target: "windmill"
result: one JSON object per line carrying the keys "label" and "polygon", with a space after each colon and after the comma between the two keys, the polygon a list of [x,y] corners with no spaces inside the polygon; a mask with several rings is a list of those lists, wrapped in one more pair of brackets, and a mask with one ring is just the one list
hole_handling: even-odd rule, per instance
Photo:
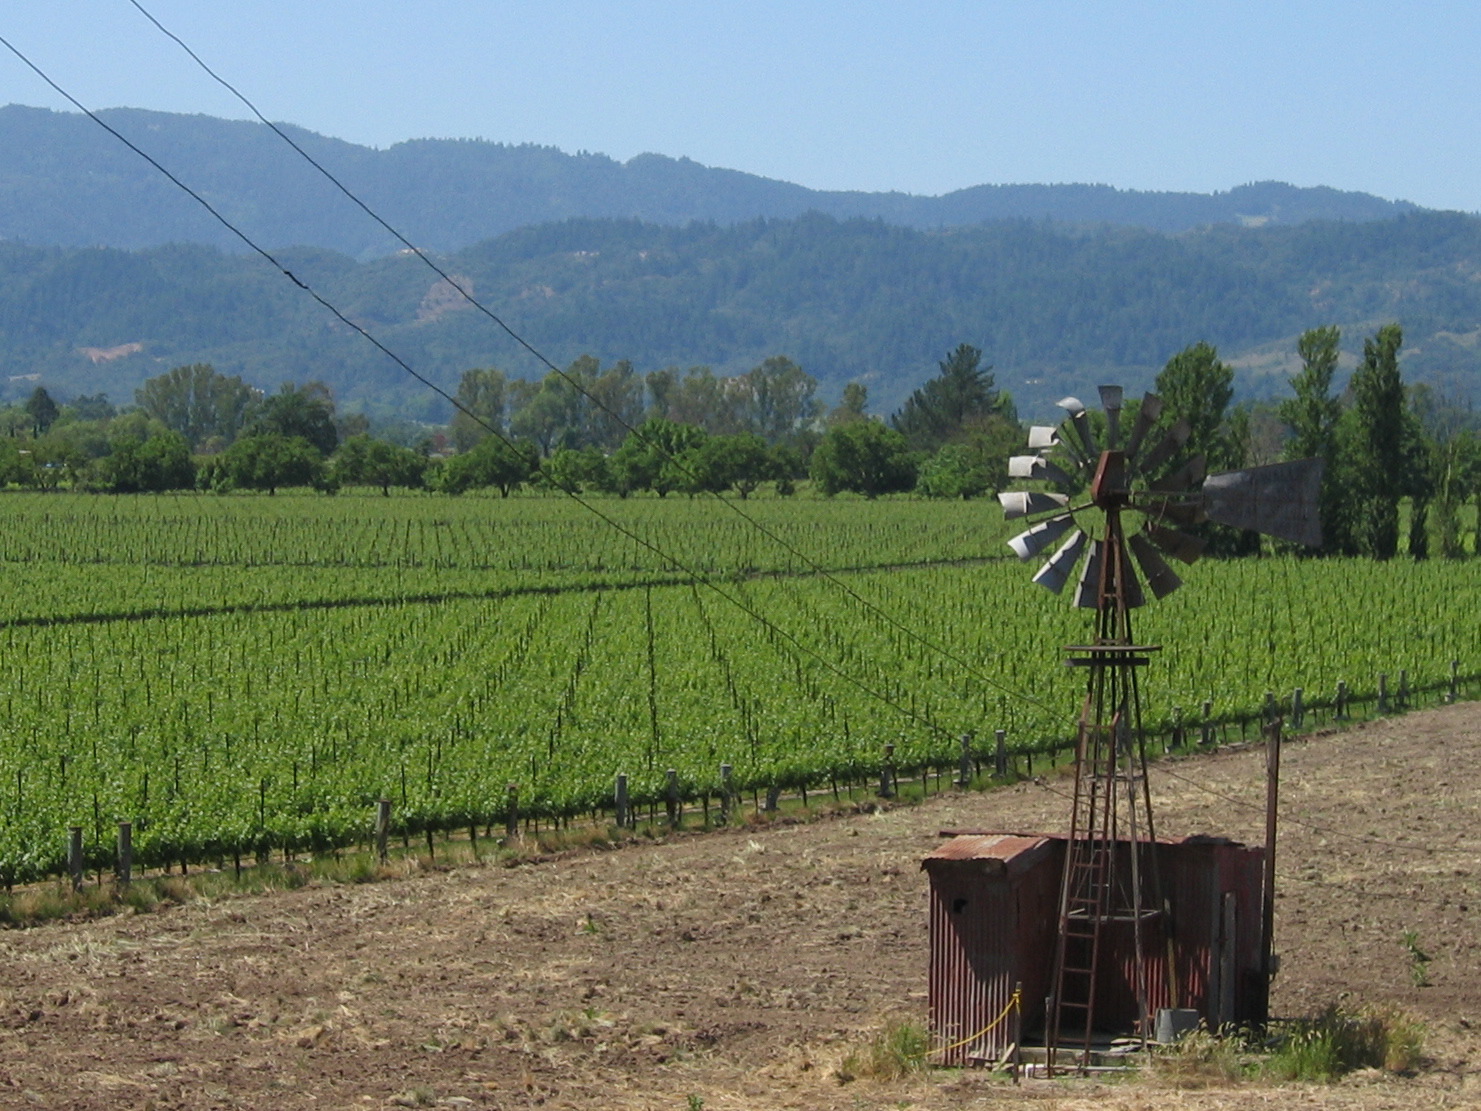
{"label": "windmill", "polygon": [[1091,643],[1067,648],[1069,665],[1087,668],[1087,686],[1078,729],[1072,809],[1059,902],[1058,932],[1045,1032],[1051,1072],[1059,1046],[1079,1045],[1081,1067],[1088,1065],[1097,1018],[1097,983],[1109,954],[1130,977],[1136,998],[1136,1026],[1144,1041],[1150,1017],[1149,964],[1156,959],[1156,939],[1172,936],[1156,867],[1154,826],[1147,783],[1137,672],[1159,647],[1136,644],[1131,612],[1145,603],[1147,589],[1159,600],[1182,585],[1165,556],[1190,565],[1201,556],[1206,541],[1184,529],[1211,521],[1311,546],[1321,544],[1318,498],[1322,461],[1302,460],[1207,475],[1205,457],[1178,458],[1192,434],[1187,419],[1177,419],[1148,447],[1163,415],[1163,401],[1151,393],[1144,395],[1124,444],[1121,436],[1122,387],[1102,386],[1100,390],[1107,444],[1098,444],[1085,406],[1072,396],[1057,403],[1068,415],[1059,427],[1036,426],[1029,431],[1029,454],[1010,458],[1009,475],[1015,479],[1042,480],[1066,492],[1020,491],[999,494],[1006,517],[1035,521],[1008,544],[1024,562],[1051,550],[1032,580],[1058,594],[1074,580],[1073,603],[1097,611]]}

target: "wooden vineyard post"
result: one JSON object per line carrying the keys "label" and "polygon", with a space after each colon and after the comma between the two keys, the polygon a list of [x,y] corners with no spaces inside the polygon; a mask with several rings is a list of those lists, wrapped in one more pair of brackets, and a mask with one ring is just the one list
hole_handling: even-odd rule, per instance
{"label": "wooden vineyard post", "polygon": [[1450,674],[1449,687],[1446,698],[1446,702],[1452,704],[1458,700],[1458,684],[1459,660],[1452,660],[1450,664]]}
{"label": "wooden vineyard post", "polygon": [[879,797],[887,799],[894,797],[893,783],[894,777],[894,744],[886,744],[880,772],[879,791]]}
{"label": "wooden vineyard post", "polygon": [[517,784],[511,783],[507,785],[507,796],[505,822],[506,839],[512,841],[517,837],[519,828],[519,812],[518,799],[519,789]]}
{"label": "wooden vineyard post", "polygon": [[1008,766],[1006,744],[1006,730],[998,728],[995,732],[995,776],[1000,779],[1006,778],[1008,773]]}
{"label": "wooden vineyard post", "polygon": [[961,749],[960,753],[957,786],[964,789],[970,787],[972,778],[972,745],[973,735],[970,731],[961,735]]}
{"label": "wooden vineyard post", "polygon": [[669,768],[666,774],[666,801],[667,821],[670,829],[678,829],[682,819],[682,809],[679,794],[678,774],[676,769]]}
{"label": "wooden vineyard post", "polygon": [[1409,698],[1408,679],[1408,674],[1407,669],[1401,669],[1399,673],[1399,683],[1397,695],[1397,705],[1400,710],[1407,710]]}
{"label": "wooden vineyard post", "polygon": [[1348,693],[1346,681],[1338,680],[1334,712],[1334,718],[1339,721],[1347,719],[1348,715],[1347,711]]}
{"label": "wooden vineyard post", "polygon": [[1295,687],[1293,695],[1291,716],[1293,728],[1299,730],[1303,726],[1304,718],[1303,687]]}
{"label": "wooden vineyard post", "polygon": [[727,827],[730,823],[733,798],[732,789],[732,765],[728,763],[721,763],[720,768],[721,783],[719,824]]}
{"label": "wooden vineyard post", "polygon": [[620,828],[627,828],[629,823],[628,776],[624,773],[620,773],[616,776],[615,797],[616,824]]}
{"label": "wooden vineyard post", "polygon": [[382,865],[388,861],[388,841],[391,813],[391,801],[386,798],[378,799],[375,827],[375,836],[377,859]]}
{"label": "wooden vineyard post", "polygon": [[127,821],[119,821],[118,826],[117,849],[117,870],[116,875],[117,881],[121,886],[128,887],[131,883],[132,861],[132,823]]}
{"label": "wooden vineyard post", "polygon": [[1182,717],[1184,709],[1180,706],[1173,706],[1172,711],[1172,720],[1171,749],[1181,749],[1185,741],[1185,732]]}
{"label": "wooden vineyard post", "polygon": [[1387,673],[1380,673],[1378,677],[1378,689],[1377,710],[1379,714],[1386,714],[1389,710],[1387,682],[1388,678]]}
{"label": "wooden vineyard post", "polygon": [[1201,744],[1205,747],[1210,747],[1214,743],[1212,716],[1212,708],[1213,704],[1211,700],[1204,700],[1202,704],[1201,739]]}
{"label": "wooden vineyard post", "polygon": [[75,893],[81,891],[83,886],[84,870],[82,827],[77,825],[73,825],[69,827],[68,848],[68,864],[72,889]]}

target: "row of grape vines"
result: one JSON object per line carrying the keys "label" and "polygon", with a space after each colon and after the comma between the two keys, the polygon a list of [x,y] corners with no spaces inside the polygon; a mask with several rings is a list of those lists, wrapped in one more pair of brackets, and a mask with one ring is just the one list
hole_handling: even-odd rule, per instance
{"label": "row of grape vines", "polygon": [[[900,769],[955,765],[961,734],[1005,730],[1015,752],[1049,752],[1072,734],[1084,679],[1063,666],[1063,646],[1084,640],[1088,615],[1030,585],[1018,562],[984,560],[1003,533],[996,511],[980,505],[770,503],[765,512],[813,557],[828,563],[891,621],[816,573],[785,574],[797,561],[686,502],[607,503],[723,577],[711,586],[687,582],[648,553],[613,579],[594,574],[599,547],[585,520],[542,500],[458,502],[446,568],[425,563],[437,519],[424,499],[95,499],[103,508],[39,496],[5,498],[8,591],[0,626],[0,880],[16,884],[62,870],[67,825],[82,825],[95,865],[109,857],[114,822],[133,821],[135,860],[146,866],[330,847],[362,839],[383,796],[405,832],[500,824],[514,783],[522,814],[562,819],[610,804],[614,775],[625,772],[636,804],[661,800],[672,768],[688,800],[716,794],[724,762],[739,789],[810,789],[871,774],[888,743]],[[1314,704],[1344,679],[1361,698],[1383,673],[1405,669],[1413,686],[1444,682],[1452,661],[1481,662],[1477,587],[1458,565],[1269,559],[1198,565],[1181,592],[1138,613],[1138,638],[1166,646],[1145,676],[1144,697],[1155,728],[1210,698],[1221,715],[1256,714],[1267,692],[1303,687]],[[292,559],[266,564],[271,536]],[[625,542],[607,536],[608,559]]]}

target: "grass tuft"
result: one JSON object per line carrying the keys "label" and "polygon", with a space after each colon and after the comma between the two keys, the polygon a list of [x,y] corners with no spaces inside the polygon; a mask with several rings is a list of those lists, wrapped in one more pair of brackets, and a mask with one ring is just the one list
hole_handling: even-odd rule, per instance
{"label": "grass tuft", "polygon": [[852,1052],[840,1064],[834,1074],[841,1084],[860,1078],[879,1080],[896,1080],[924,1071],[927,1067],[927,1057],[930,1051],[930,1037],[924,1026],[917,1022],[906,1020],[892,1020],[870,1039],[866,1045]]}
{"label": "grass tuft", "polygon": [[1415,1069],[1422,1059],[1425,1029],[1418,1020],[1394,1007],[1366,1006],[1353,1010],[1334,1004],[1313,1018],[1298,1021],[1265,1064],[1265,1072],[1276,1079],[1327,1083],[1355,1069],[1372,1068],[1403,1074]]}

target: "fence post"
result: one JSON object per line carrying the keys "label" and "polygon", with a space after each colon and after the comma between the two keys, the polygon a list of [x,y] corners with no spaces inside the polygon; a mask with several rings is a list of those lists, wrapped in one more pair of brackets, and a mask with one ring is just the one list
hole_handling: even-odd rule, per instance
{"label": "fence post", "polygon": [[118,825],[117,856],[117,879],[119,884],[126,887],[131,884],[132,860],[132,823],[128,821],[120,821]]}
{"label": "fence post", "polygon": [[382,798],[378,800],[375,827],[375,838],[377,858],[382,865],[388,861],[388,841],[391,812],[391,800],[387,798]]}
{"label": "fence post", "polygon": [[83,840],[82,826],[73,825],[69,827],[68,850],[68,865],[73,893],[82,891],[84,875]]}
{"label": "fence post", "polygon": [[879,797],[886,799],[894,797],[894,745],[891,743],[884,746],[884,755],[880,773]]}
{"label": "fence post", "polygon": [[678,775],[677,770],[671,768],[666,771],[666,793],[665,797],[668,826],[672,829],[678,829],[682,814],[679,795]]}
{"label": "fence post", "polygon": [[518,785],[510,782],[507,786],[507,804],[505,820],[506,839],[511,840],[517,837],[519,828]]}
{"label": "fence post", "polygon": [[1408,676],[1407,669],[1401,669],[1399,673],[1399,685],[1397,695],[1397,705],[1399,709],[1404,710],[1408,708],[1409,693],[1408,684]]}
{"label": "fence post", "polygon": [[998,729],[994,732],[995,740],[994,768],[996,777],[1000,779],[1008,777],[1008,766],[1006,746],[1006,730]]}
{"label": "fence post", "polygon": [[1379,714],[1385,714],[1389,711],[1387,684],[1388,677],[1386,673],[1380,673],[1378,677],[1378,691],[1377,710]]}
{"label": "fence post", "polygon": [[1182,720],[1183,710],[1182,706],[1173,706],[1172,711],[1172,720],[1171,747],[1175,749],[1181,748],[1185,741],[1183,721]]}
{"label": "fence post", "polygon": [[1458,678],[1459,660],[1452,660],[1450,666],[1450,682],[1449,689],[1446,701],[1452,704],[1458,700]]}
{"label": "fence post", "polygon": [[1345,720],[1348,716],[1347,712],[1348,692],[1345,680],[1339,680],[1337,687],[1336,702],[1334,710],[1334,717],[1338,720]]}
{"label": "fence post", "polygon": [[1303,687],[1296,687],[1293,692],[1292,709],[1291,717],[1293,729],[1300,729],[1304,721]]}
{"label": "fence post", "polygon": [[719,824],[723,826],[729,825],[731,816],[732,798],[732,765],[723,762],[720,766],[721,786]]}
{"label": "fence post", "polygon": [[961,735],[961,746],[957,786],[964,789],[970,786],[972,777],[972,745],[973,735],[970,731]]}
{"label": "fence post", "polygon": [[616,823],[620,828],[627,828],[629,816],[628,795],[628,776],[624,773],[620,773],[616,776],[615,795]]}
{"label": "fence post", "polygon": [[1268,727],[1276,720],[1279,712],[1275,695],[1273,691],[1267,691],[1266,696],[1264,710],[1264,720],[1263,724]]}
{"label": "fence post", "polygon": [[1206,747],[1213,745],[1212,700],[1204,700],[1202,704],[1201,739],[1201,744]]}

